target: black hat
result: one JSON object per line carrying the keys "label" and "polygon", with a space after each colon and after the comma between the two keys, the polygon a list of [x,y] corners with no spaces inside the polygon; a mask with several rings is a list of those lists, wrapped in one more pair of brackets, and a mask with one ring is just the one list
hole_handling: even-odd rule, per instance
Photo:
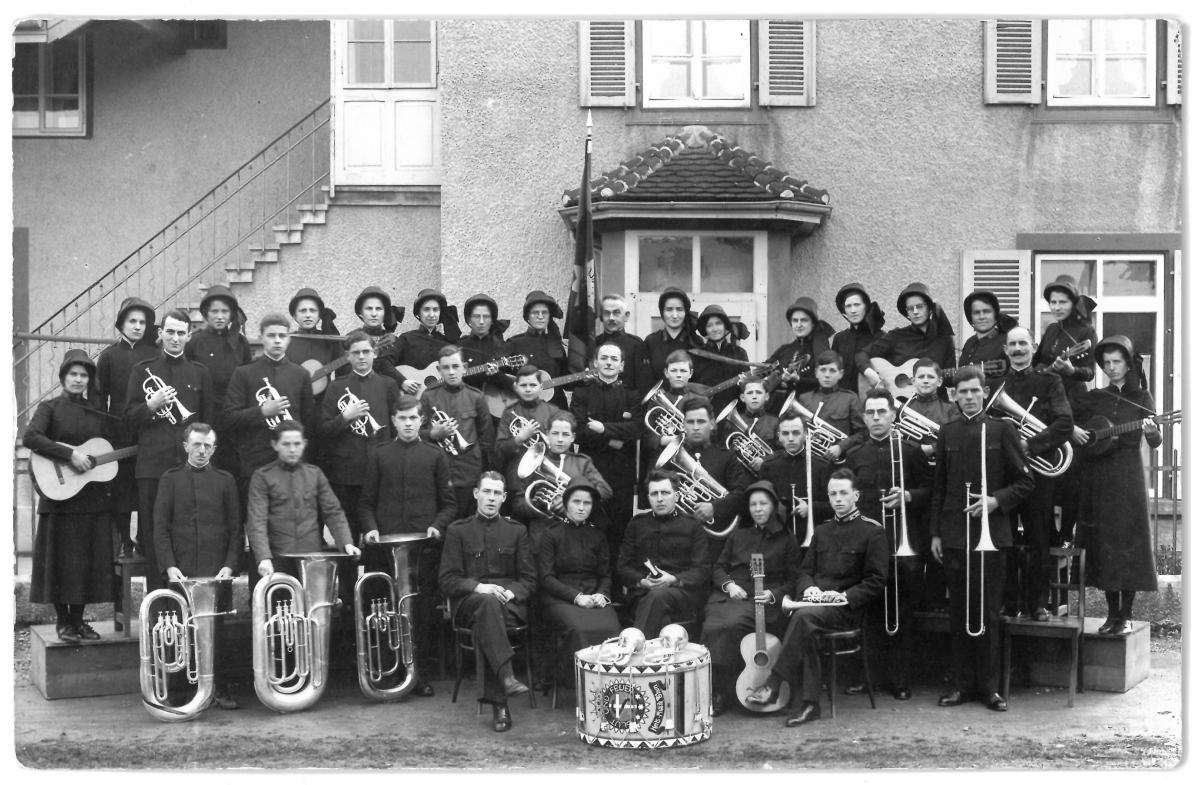
{"label": "black hat", "polygon": [[869,306],[872,301],[863,284],[856,282],[852,282],[842,286],[835,296],[835,303],[838,310],[841,314],[845,312],[844,304],[846,299],[849,295],[857,293],[863,298],[865,304]]}
{"label": "black hat", "polygon": [[976,300],[982,300],[991,306],[998,319],[1002,311],[997,297],[993,292],[986,290],[975,290],[968,294],[963,301],[963,310],[964,314],[969,320],[971,316],[970,311],[971,303]]}
{"label": "black hat", "polygon": [[465,301],[463,309],[463,319],[464,323],[469,323],[470,316],[475,306],[481,304],[487,305],[490,311],[493,322],[498,318],[498,306],[495,300],[490,296],[484,293],[480,293],[472,296]]}
{"label": "black hat", "polygon": [[146,301],[136,297],[130,297],[123,300],[120,305],[116,319],[115,327],[120,330],[127,316],[129,311],[137,309],[143,310],[146,314],[146,320],[148,328],[156,323],[156,316],[154,308]]}
{"label": "black hat", "polygon": [[96,365],[84,350],[75,348],[68,350],[65,354],[59,370],[58,376],[61,383],[65,377],[70,367],[75,364],[79,364],[83,365],[87,368],[89,375],[89,387],[95,382],[96,372]]}
{"label": "black hat", "polygon": [[527,294],[523,308],[523,317],[527,322],[529,311],[534,304],[539,303],[545,303],[549,309],[551,317],[555,319],[561,319],[564,315],[562,310],[555,299],[543,291],[539,290],[534,290]]}
{"label": "black hat", "polygon": [[389,295],[379,287],[375,286],[367,286],[357,297],[354,304],[354,313],[361,315],[363,302],[368,298],[373,297],[380,299],[383,304],[385,312],[391,311],[392,300]]}
{"label": "black hat", "polygon": [[220,298],[226,300],[231,310],[232,314],[236,315],[239,310],[239,305],[236,298],[228,287],[220,284],[214,284],[208,288],[200,303],[199,309],[202,314],[206,314],[213,300]]}
{"label": "black hat", "polygon": [[1079,288],[1075,278],[1069,275],[1063,274],[1058,276],[1055,280],[1044,287],[1043,294],[1043,298],[1049,302],[1051,292],[1055,290],[1061,291],[1066,294],[1073,303],[1077,303],[1080,296]]}
{"label": "black hat", "polygon": [[309,299],[315,300],[319,311],[324,313],[325,309],[325,303],[316,290],[308,287],[303,287],[290,299],[288,311],[294,317],[300,300]]}
{"label": "black hat", "polygon": [[801,296],[796,299],[794,303],[789,306],[785,313],[786,319],[789,323],[795,311],[802,310],[809,314],[815,326],[819,320],[816,303],[814,299],[806,296]]}
{"label": "black hat", "polygon": [[682,289],[672,286],[662,290],[658,299],[658,309],[661,316],[664,309],[665,300],[671,297],[676,297],[682,299],[685,312],[691,312],[691,301],[687,294]]}
{"label": "black hat", "polygon": [[598,490],[584,477],[580,477],[571,480],[564,489],[562,495],[562,500],[564,504],[569,500],[574,492],[578,490],[584,490],[590,493],[594,504],[598,504],[600,499]]}
{"label": "black hat", "polygon": [[1097,343],[1094,350],[1094,356],[1097,365],[1103,365],[1103,352],[1119,349],[1123,354],[1127,363],[1133,366],[1135,356],[1140,362],[1140,355],[1136,355],[1131,339],[1124,335],[1119,334],[1106,337]]}
{"label": "black hat", "polygon": [[763,491],[770,495],[775,506],[778,507],[779,503],[779,496],[772,482],[764,479],[765,480],[759,480],[749,485],[745,490],[745,498],[748,500],[752,492],[757,491]]}
{"label": "black hat", "polygon": [[415,318],[419,320],[419,314],[422,304],[429,299],[434,299],[439,303],[440,310],[444,312],[447,308],[447,301],[444,295],[440,291],[431,288],[427,288],[421,290],[416,297],[413,306],[412,312]]}
{"label": "black hat", "polygon": [[717,317],[723,321],[727,333],[733,338],[744,341],[749,335],[749,331],[745,324],[731,320],[721,306],[713,304],[705,307],[697,320],[695,331],[701,338],[706,338],[705,329],[708,320],[712,317]]}
{"label": "black hat", "polygon": [[913,282],[904,288],[897,297],[897,311],[903,316],[907,317],[907,311],[905,307],[905,302],[910,296],[915,294],[920,296],[925,300],[932,316],[935,307],[935,303],[930,294],[928,288],[925,284],[918,282]]}

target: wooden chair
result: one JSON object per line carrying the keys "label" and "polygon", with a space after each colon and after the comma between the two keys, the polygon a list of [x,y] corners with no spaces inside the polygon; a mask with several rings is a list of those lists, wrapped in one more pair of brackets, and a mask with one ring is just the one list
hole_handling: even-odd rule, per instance
{"label": "wooden chair", "polygon": [[821,633],[818,645],[819,653],[828,658],[829,672],[826,683],[830,704],[830,719],[836,719],[837,667],[838,657],[860,655],[865,685],[872,709],[877,708],[871,682],[866,643],[862,626],[847,630]]}
{"label": "wooden chair", "polygon": [[[1038,622],[1028,618],[1004,617],[1002,624],[1003,651],[1002,694],[1006,702],[1009,697],[1011,674],[1011,649],[1013,636],[1064,640],[1068,642],[1071,658],[1068,682],[1068,707],[1074,707],[1076,690],[1082,691],[1082,654],[1085,620],[1085,583],[1086,551],[1082,547],[1049,548],[1049,555],[1055,564],[1054,579],[1049,583],[1055,610],[1065,609],[1065,613],[1055,613],[1048,622]],[[1075,612],[1070,612],[1070,592],[1077,592]]]}
{"label": "wooden chair", "polygon": [[[479,652],[477,639],[473,627],[463,627],[452,621],[455,653],[456,676],[451,701],[456,702],[464,675],[464,654],[469,653],[474,661],[477,687],[482,691],[484,680],[485,657]],[[508,626],[506,630],[515,655],[523,655],[525,666],[526,684],[530,686],[528,694],[531,708],[536,708],[535,690],[533,689],[532,640],[530,624]],[[482,711],[482,702],[476,712]]]}

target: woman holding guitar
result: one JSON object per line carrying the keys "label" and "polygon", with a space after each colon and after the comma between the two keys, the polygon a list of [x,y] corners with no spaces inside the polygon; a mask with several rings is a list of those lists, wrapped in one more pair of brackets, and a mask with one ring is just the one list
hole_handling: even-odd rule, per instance
{"label": "woman holding guitar", "polygon": [[[736,698],[754,712],[773,711],[787,705],[788,696],[782,693],[776,705],[765,706],[745,703],[746,694],[767,681],[779,646],[778,638],[766,630],[779,631],[781,599],[798,578],[801,559],[800,545],[785,525],[776,490],[770,481],[760,480],[747,487],[748,506],[753,526],[734,530],[713,566],[714,590],[705,608],[701,641],[709,648],[713,666],[713,716],[725,712],[736,679]],[[739,677],[739,647],[746,661]]]}
{"label": "woman holding guitar", "polygon": [[[767,363],[778,363],[782,368],[781,386],[789,391],[807,392],[818,388],[812,359],[828,349],[835,330],[828,323],[819,319],[816,303],[812,298],[801,296],[787,308],[785,314],[794,337],[792,341],[777,348],[768,359]],[[786,393],[783,393],[769,408],[777,409]]]}
{"label": "woman holding guitar", "polygon": [[[30,589],[30,602],[54,604],[57,614],[56,631],[60,641],[68,643],[99,639],[99,634],[82,619],[85,603],[112,602],[112,575],[111,496],[108,482],[92,482],[72,497],[57,502],[44,495],[39,504]],[[96,367],[83,350],[73,348],[66,353],[59,372],[63,394],[39,405],[23,435],[23,444],[35,453],[57,461],[63,473],[88,471],[95,466],[95,459],[76,447],[93,438],[108,436],[109,419],[102,409],[96,387]]]}
{"label": "woman holding guitar", "polygon": [[1086,582],[1105,591],[1109,616],[1099,630],[1101,634],[1125,635],[1132,631],[1131,610],[1136,591],[1157,591],[1157,580],[1141,451],[1143,436],[1152,450],[1161,444],[1162,436],[1152,416],[1156,406],[1146,387],[1139,356],[1127,336],[1115,335],[1098,342],[1094,357],[1110,381],[1109,387],[1089,391],[1078,397],[1080,411],[1090,430],[1141,422],[1142,426],[1120,434],[1107,446],[1078,426],[1072,439],[1083,448],[1079,451],[1088,467],[1083,471],[1079,513],[1078,543],[1087,549]]}

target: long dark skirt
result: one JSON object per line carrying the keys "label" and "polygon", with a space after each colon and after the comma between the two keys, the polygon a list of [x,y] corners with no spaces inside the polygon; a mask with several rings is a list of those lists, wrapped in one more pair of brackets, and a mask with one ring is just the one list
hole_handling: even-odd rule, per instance
{"label": "long dark skirt", "polygon": [[113,557],[110,512],[72,513],[48,512],[40,514],[35,538],[30,595],[30,602],[78,604],[109,602],[113,600]]}
{"label": "long dark skirt", "polygon": [[1086,463],[1083,468],[1083,486],[1077,524],[1077,543],[1086,549],[1085,583],[1106,591],[1157,591],[1157,577],[1140,445],[1130,446],[1122,444],[1112,454]]}

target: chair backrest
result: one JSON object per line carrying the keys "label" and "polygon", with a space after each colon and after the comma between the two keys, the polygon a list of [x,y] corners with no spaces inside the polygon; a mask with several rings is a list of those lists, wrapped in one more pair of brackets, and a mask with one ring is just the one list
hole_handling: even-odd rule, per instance
{"label": "chair backrest", "polygon": [[1079,547],[1051,547],[1048,552],[1055,564],[1049,584],[1055,610],[1066,605],[1066,615],[1072,615],[1070,611],[1070,596],[1072,592],[1077,592],[1077,601],[1074,615],[1082,622],[1086,614],[1086,594],[1085,585],[1086,549]]}

